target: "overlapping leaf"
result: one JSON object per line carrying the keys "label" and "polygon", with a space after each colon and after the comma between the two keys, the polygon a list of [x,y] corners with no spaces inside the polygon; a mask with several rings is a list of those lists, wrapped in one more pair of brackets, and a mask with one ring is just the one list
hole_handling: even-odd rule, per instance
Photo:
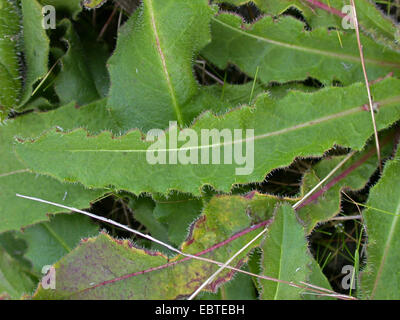
{"label": "overlapping leaf", "polygon": [[75,101],[80,105],[84,105],[105,97],[108,91],[109,83],[108,74],[106,68],[106,62],[108,58],[108,52],[106,46],[102,43],[93,41],[95,38],[93,32],[85,31],[82,36],[77,33],[69,20],[64,20],[59,24],[66,27],[65,41],[68,43],[68,52],[61,58],[62,68],[60,73],[59,73],[55,82],[55,89],[60,99],[60,104],[66,104]]}
{"label": "overlapping leaf", "polygon": [[[57,290],[45,290],[40,285],[34,298],[77,299],[179,299],[189,295],[219,267],[213,264],[168,255],[170,251],[141,239],[134,245],[127,240],[114,239],[103,233],[96,238],[86,239],[76,248],[80,238],[97,234],[97,229],[85,216],[57,215],[48,223],[46,213],[56,213],[64,210],[14,197],[17,192],[81,208],[108,191],[125,190],[135,219],[152,235],[191,254],[201,252],[205,257],[224,262],[251,239],[264,225],[270,225],[266,238],[256,243],[232,265],[300,285],[304,281],[329,289],[330,285],[318,264],[308,252],[306,234],[319,222],[330,218],[340,207],[340,191],[345,187],[360,189],[378,166],[370,138],[373,133],[365,85],[352,83],[364,81],[354,29],[342,30],[342,6],[349,3],[343,0],[279,0],[253,0],[267,14],[279,15],[290,6],[300,9],[306,23],[287,16],[259,18],[254,24],[245,24],[239,16],[224,13],[212,18],[214,7],[206,0],[146,0],[121,29],[115,53],[109,62],[112,85],[109,99],[97,100],[107,96],[109,83],[105,68],[108,51],[91,33],[92,25],[81,24],[87,15],[73,25],[64,19],[68,49],[62,60],[62,66],[32,98],[32,89],[47,72],[49,42],[42,26],[41,5],[55,5],[58,17],[78,18],[83,6],[96,7],[106,1],[0,0],[0,104],[5,117],[12,109],[28,106],[32,109],[46,105],[55,106],[57,93],[61,104],[72,103],[51,112],[16,115],[0,128],[0,298],[18,298],[31,292],[43,265],[56,262]],[[386,168],[381,181],[372,191],[365,217],[368,235],[368,264],[362,279],[362,298],[397,298],[399,278],[396,266],[398,241],[397,156]],[[290,206],[297,200],[249,191],[272,170],[288,166],[297,157],[320,157],[337,144],[359,151],[325,187],[312,195],[296,213]],[[357,7],[369,80],[375,80],[392,72],[396,78],[400,73],[399,35],[397,26],[366,0],[359,0]],[[256,291],[264,299],[320,298],[284,283],[257,280],[226,269],[207,289],[211,298],[256,298]],[[400,120],[400,80],[390,78],[372,85],[372,94],[378,110],[375,116],[379,131]],[[322,159],[304,178],[303,195],[340,162],[344,157]],[[166,129],[166,143],[157,154],[166,155],[166,164],[151,164],[147,157],[155,133],[145,134],[148,129]],[[233,141],[219,137],[201,144],[202,134],[211,129],[227,132],[241,131],[243,136],[233,136]],[[232,85],[229,64],[234,64],[247,75],[258,78],[243,85]],[[199,86],[194,75],[205,75],[206,69],[214,72],[222,85]],[[296,82],[311,77],[328,86],[337,81],[349,87],[319,89]],[[186,133],[185,127],[192,129],[189,142],[186,136],[174,145],[175,121],[178,135]],[[208,44],[201,54],[207,61],[202,72],[196,56]],[[25,256],[20,241],[13,237],[17,234],[29,244]],[[217,150],[221,156],[219,164],[213,163],[214,155],[204,153]],[[53,46],[54,59],[58,59],[63,51]],[[389,144],[383,148],[382,157],[392,152]],[[244,0],[226,0],[237,5],[249,2]],[[251,248],[256,251],[247,267]],[[107,24],[114,25],[114,10]],[[224,78],[214,66],[226,70]],[[197,161],[184,165],[189,156]],[[49,33],[56,42],[58,31]],[[220,191],[233,193],[224,196]]]}
{"label": "overlapping leaf", "polygon": [[23,90],[20,104],[23,105],[30,99],[33,89],[33,85],[39,80],[46,75],[48,68],[49,42],[46,32],[42,25],[43,18],[42,11],[42,6],[35,0],[21,0],[23,37],[23,52],[26,68],[24,75],[24,90]]}
{"label": "overlapping leaf", "polygon": [[[247,274],[237,273],[232,280],[223,285],[220,289],[216,294],[207,292],[202,292],[198,297],[199,300],[253,300],[257,299],[257,295],[254,284],[251,278]],[[242,268],[247,271],[248,268]]]}
{"label": "overlapping leaf", "polygon": [[[345,189],[360,190],[367,184],[370,178],[377,169],[378,163],[378,159],[376,155],[376,148],[373,141],[363,152],[355,155],[343,165],[333,178],[318,190],[308,199],[304,202],[302,207],[298,211],[298,215],[306,225],[307,232],[311,232],[318,223],[325,221],[340,213],[341,209],[341,191]],[[311,171],[306,174],[303,179],[302,194],[305,195],[334,169],[344,158],[344,155],[339,157],[334,157],[326,158],[313,167]],[[382,158],[386,158],[391,155],[393,145],[389,142],[392,136],[387,136],[380,140],[385,143],[381,151]]]}
{"label": "overlapping leaf", "polygon": [[31,269],[31,263],[23,257],[27,247],[25,242],[22,240],[17,238],[15,232],[8,232],[0,234],[0,299],[19,299],[25,295],[31,294],[36,286],[35,282],[39,280]]}
{"label": "overlapping leaf", "polygon": [[[0,129],[0,156],[2,160],[2,165],[0,169],[0,232],[17,229],[41,221],[48,220],[46,213],[62,212],[62,210],[52,206],[40,205],[32,208],[30,202],[16,197],[16,193],[40,197],[75,207],[87,207],[90,201],[94,200],[103,194],[105,190],[88,190],[78,184],[62,183],[50,177],[38,176],[28,170],[16,157],[13,151],[15,137],[22,136],[33,138],[41,134],[44,129],[58,126],[60,130],[78,127],[86,127],[97,132],[106,127],[113,128],[112,120],[107,115],[103,101],[87,106],[81,110],[74,108],[74,103],[59,109],[45,113],[32,113],[6,122]],[[99,118],[88,117],[91,112],[95,112]],[[100,112],[104,112],[103,117]]]}
{"label": "overlapping leaf", "polygon": [[13,259],[0,245],[0,298],[5,299],[3,298],[19,299],[26,294],[31,294],[34,289],[34,284],[33,280],[29,276],[23,269],[17,260]]}
{"label": "overlapping leaf", "polygon": [[18,234],[18,238],[25,240],[27,244],[27,250],[24,256],[32,262],[34,270],[40,274],[44,266],[53,264],[75,248],[79,243],[81,239],[98,235],[99,228],[87,217],[77,214],[64,214],[55,216],[48,222],[40,223],[26,229],[21,233]]}
{"label": "overlapping leaf", "polygon": [[[259,79],[266,83],[273,81],[284,82],[295,80],[302,80],[308,77],[313,77],[326,84],[330,84],[334,79],[346,84],[364,80],[363,76],[357,42],[354,30],[341,34],[341,42],[337,37],[336,33],[323,28],[316,29],[312,31],[305,31],[303,23],[291,17],[283,17],[277,20],[267,16],[252,24],[245,24],[240,17],[232,14],[221,14],[212,19],[212,42],[201,52],[205,57],[222,69],[226,68],[228,62],[236,65],[245,73],[254,77],[259,67]],[[361,41],[364,47],[364,53],[369,79],[373,80],[386,75],[391,72],[398,75],[400,71],[400,53],[385,47],[366,37],[362,36]]]}
{"label": "overlapping leaf", "polygon": [[[273,15],[280,15],[290,8],[295,8],[301,11],[307,22],[312,28],[323,27],[336,27],[340,29],[346,28],[351,28],[350,13],[350,9],[349,2],[345,0],[321,0],[317,1],[311,0],[253,0],[254,4],[264,12]],[[386,16],[369,0],[359,0],[355,2],[359,24],[363,32],[377,40],[390,46],[396,46],[396,40],[400,34],[394,22],[390,18]],[[245,4],[249,2],[248,0],[218,0],[217,3],[221,3],[225,2],[233,4],[237,6]]]}
{"label": "overlapping leaf", "polygon": [[[206,262],[192,260],[180,261],[184,257],[176,256],[169,259],[160,253],[148,251],[134,247],[128,240],[122,241],[111,238],[102,233],[99,237],[87,240],[65,257],[55,264],[57,279],[57,286],[55,290],[43,290],[40,286],[35,295],[35,299],[171,299],[182,298],[190,294],[219,267]],[[188,240],[182,244],[182,250],[193,255],[208,249],[208,252],[202,256],[218,261],[225,261],[235,252],[248,242],[259,230],[254,228],[248,229],[254,220],[246,213],[246,207],[239,204],[245,201],[239,197],[229,197],[220,202],[219,198],[214,198],[205,209],[204,214],[193,224]],[[219,286],[232,278],[234,272],[226,270],[208,286],[207,291],[215,291]],[[241,268],[247,260],[247,253],[243,253],[233,265]],[[229,242],[210,250],[213,246],[219,244],[235,235],[239,236],[243,230],[243,236],[231,238]],[[272,214],[264,208],[261,216],[264,220]],[[221,208],[225,203],[230,205],[224,208],[224,214],[221,214]],[[165,266],[168,262],[173,265]]]}
{"label": "overlapping leaf", "polygon": [[[280,14],[290,7],[294,7],[300,10],[306,18],[308,23],[313,27],[324,26],[343,28],[343,24],[350,28],[350,13],[349,2],[345,0],[319,0],[318,4],[311,0],[255,0],[255,3],[263,10],[271,14]],[[396,35],[398,34],[398,30],[394,22],[386,16],[369,0],[359,0],[355,2],[357,13],[357,17],[362,31],[380,41],[391,46],[395,46]]]}
{"label": "overlapping leaf", "polygon": [[156,197],[156,203],[153,214],[156,219],[167,227],[169,240],[174,244],[178,245],[186,239],[190,224],[201,214],[203,204],[201,199],[197,199],[190,195],[180,194],[175,193],[166,197]]}
{"label": "overlapping leaf", "polygon": [[42,16],[40,4],[35,0],[26,0],[16,1],[2,0],[0,3],[0,53],[0,110],[3,114],[2,118],[6,117],[10,109],[19,107],[27,102],[31,96],[33,84],[46,74],[48,66],[49,41],[45,31],[42,26]]}

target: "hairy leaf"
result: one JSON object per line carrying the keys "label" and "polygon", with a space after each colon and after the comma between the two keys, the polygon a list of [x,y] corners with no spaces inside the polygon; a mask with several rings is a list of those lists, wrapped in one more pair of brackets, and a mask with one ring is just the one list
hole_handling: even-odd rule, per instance
{"label": "hairy leaf", "polygon": [[[365,150],[355,155],[343,165],[333,178],[313,194],[309,199],[304,202],[302,207],[298,211],[299,218],[306,224],[306,228],[308,232],[312,231],[318,223],[325,221],[340,213],[342,200],[341,191],[349,189],[352,190],[359,190],[363,188],[377,169],[378,165],[378,159],[376,153],[375,141],[372,141]],[[326,158],[313,167],[311,171],[306,174],[303,179],[302,190],[301,192],[303,196],[306,194],[332,171],[345,157],[344,156]],[[387,136],[380,142],[386,141],[385,147],[381,151],[382,159],[391,155],[393,144],[387,143],[392,136]]]}
{"label": "hairy leaf", "polygon": [[[228,63],[236,64],[243,72],[254,77],[259,66],[259,79],[266,83],[273,81],[284,82],[295,80],[302,80],[312,76],[327,85],[336,79],[344,84],[364,80],[361,65],[358,46],[354,31],[340,34],[342,42],[338,42],[337,33],[321,28],[305,32],[303,23],[291,17],[283,17],[276,21],[271,17],[266,16],[251,25],[245,24],[240,17],[232,14],[222,14],[212,19],[212,42],[201,52],[204,56],[221,69],[226,68]],[[387,48],[366,37],[362,36],[361,41],[364,47],[364,53],[369,79],[373,80],[384,76],[393,71],[397,75],[400,71],[400,53]]]}
{"label": "hairy leaf", "polygon": [[386,165],[381,179],[376,186],[372,187],[367,205],[367,209],[363,214],[366,225],[366,229],[368,238],[367,255],[367,269],[362,273],[361,280],[362,297],[369,299],[400,299],[399,285],[400,281],[400,274],[398,266],[400,247],[400,186],[400,151],[398,151],[396,157]]}
{"label": "hairy leaf", "polygon": [[23,105],[30,99],[32,92],[32,88],[35,83],[46,75],[48,68],[49,42],[46,32],[42,25],[43,16],[42,13],[42,6],[35,0],[21,0],[23,20],[22,19],[23,35],[23,51],[25,59],[26,69],[24,76],[24,89],[22,95],[20,104]]}
{"label": "hairy leaf", "polygon": [[[236,273],[233,279],[221,286],[221,287],[216,294],[208,292],[204,292],[198,296],[198,300],[257,300],[257,295],[256,290],[254,284],[252,280],[248,275],[241,273]],[[248,268],[244,267],[244,271],[249,271]]]}
{"label": "hairy leaf", "polygon": [[[40,286],[35,296],[36,299],[169,299],[182,298],[190,294],[219,267],[207,262],[190,260],[182,261],[183,257],[177,256],[169,259],[161,253],[153,252],[137,248],[130,242],[113,239],[102,233],[99,237],[87,240],[56,264],[57,284],[56,290],[43,290]],[[219,199],[215,198],[205,210],[203,215],[192,226],[189,238],[181,247],[184,252],[194,254],[207,250],[203,256],[218,261],[226,261],[235,252],[247,243],[259,230],[252,228],[248,229],[252,223],[252,219],[247,215],[246,210],[228,210],[220,211]],[[226,270],[207,287],[207,291],[214,291],[221,285],[233,277],[234,272]],[[247,260],[247,253],[240,255],[234,265],[240,268]],[[225,240],[243,231],[243,236],[231,238],[229,243],[222,244]],[[221,244],[212,250],[209,249],[217,244]],[[174,265],[165,266],[168,262]],[[233,202],[230,207],[235,208]]]}
{"label": "hairy leaf", "polygon": [[[95,131],[107,126],[109,119],[105,110],[103,101],[86,107],[81,110],[74,108],[74,103],[53,111],[45,113],[31,113],[6,122],[6,124],[0,127],[0,156],[2,163],[0,170],[0,232],[8,230],[15,230],[34,223],[47,220],[46,213],[62,212],[62,209],[46,205],[39,205],[32,207],[30,202],[16,197],[16,193],[35,196],[75,207],[87,207],[90,201],[94,200],[103,194],[105,190],[88,190],[78,184],[62,183],[50,177],[38,176],[31,172],[18,160],[13,151],[15,136],[23,136],[33,138],[41,134],[43,130],[56,126],[65,130],[77,127],[87,127]],[[95,111],[100,118],[103,109],[105,122],[101,122],[99,118],[90,118],[86,116]],[[112,127],[111,121],[108,126]]]}
{"label": "hairy leaf", "polygon": [[[111,134],[106,132],[94,137],[88,137],[86,130],[77,130],[67,134],[52,131],[33,142],[27,142],[16,146],[17,154],[29,168],[38,173],[47,174],[63,180],[80,182],[88,187],[102,188],[111,185],[118,189],[126,190],[138,194],[145,192],[153,192],[166,193],[172,189],[188,192],[198,195],[202,186],[208,184],[221,191],[229,191],[234,184],[262,181],[267,173],[276,168],[289,165],[295,157],[317,156],[336,145],[340,145],[358,150],[362,149],[366,141],[373,132],[370,113],[363,107],[367,100],[364,86],[358,84],[345,88],[328,88],[312,94],[293,91],[281,100],[271,100],[267,95],[259,96],[255,108],[245,107],[231,112],[219,117],[206,113],[191,127],[201,142],[202,129],[237,129],[243,136],[239,138],[232,134],[232,140],[223,143],[222,138],[210,144],[209,140],[199,146],[192,141],[188,142],[192,147],[180,151],[180,159],[184,160],[188,150],[199,158],[199,164],[173,164],[173,160],[157,166],[150,164],[147,157],[156,153],[148,148],[152,146],[152,142],[143,141],[142,135],[137,129],[119,138],[113,138]],[[375,84],[372,88],[373,96],[381,108],[376,117],[378,129],[383,129],[397,120],[400,116],[399,80],[389,79]],[[236,159],[230,164],[221,157],[220,164],[212,164],[211,158],[213,152],[203,155],[208,162],[201,158],[201,153],[212,148],[229,153],[244,141],[246,145],[247,161],[235,163]],[[158,153],[167,157],[169,140],[174,140],[174,126],[166,135],[165,144]],[[170,151],[173,157],[177,150],[174,146]],[[250,135],[249,129],[254,129],[254,138]],[[251,162],[254,151],[254,167]],[[184,143],[178,142],[177,147],[181,147]],[[293,113],[297,117],[287,117]],[[233,146],[231,150],[225,146]]]}
{"label": "hairy leaf", "polygon": [[252,82],[240,85],[225,84],[222,86],[220,85],[204,86],[199,89],[199,93],[195,96],[187,107],[186,111],[190,118],[193,119],[201,113],[209,110],[216,114],[222,114],[230,110],[245,104],[253,104],[259,94],[266,91],[260,84],[254,84],[254,91]]}
{"label": "hairy leaf", "polygon": [[19,50],[18,44],[20,35],[21,28],[19,23],[20,17],[20,12],[18,7],[14,1],[0,0],[0,120],[6,117],[9,109],[16,106],[19,101],[20,93],[22,86],[18,54]]}
{"label": "hairy leaf", "polygon": [[42,25],[42,6],[35,0],[25,0],[17,1],[1,0],[0,5],[0,91],[0,112],[4,115],[0,117],[6,117],[10,109],[14,109],[26,103],[31,96],[34,83],[44,76],[48,69],[49,40]]}
{"label": "hairy leaf", "polygon": [[121,122],[125,129],[138,128],[150,129],[159,127],[164,128],[168,127],[168,121],[175,119],[181,125],[189,123],[192,119],[187,117],[185,109],[187,104],[191,101],[198,91],[198,85],[194,77],[192,67],[194,54],[207,44],[210,38],[209,22],[213,11],[208,5],[208,0],[144,0],[142,5],[121,29],[116,50],[108,64],[112,83],[108,105]]}
{"label": "hairy leaf", "polygon": [[[271,14],[279,14],[283,12],[288,8],[292,6],[300,10],[306,18],[308,23],[313,27],[326,26],[343,28],[343,24],[350,27],[349,12],[349,2],[345,0],[319,0],[318,5],[312,0],[255,0],[255,3],[263,10]],[[397,30],[395,23],[389,18],[384,15],[370,0],[359,0],[355,1],[357,13],[357,17],[362,31],[366,34],[372,36],[374,39],[382,41],[386,44],[395,45],[395,37]]]}
{"label": "hairy leaf", "polygon": [[[294,210],[289,205],[284,204],[276,211],[273,222],[270,226],[265,241],[262,246],[263,252],[262,266],[264,275],[280,280],[292,282],[296,284],[306,280],[309,273],[308,265],[312,263],[311,257],[308,251],[304,230],[297,220]],[[260,298],[267,300],[296,299],[301,299],[301,291],[302,289],[290,286],[285,283],[281,283],[264,280],[260,280],[262,285],[263,291]]]}

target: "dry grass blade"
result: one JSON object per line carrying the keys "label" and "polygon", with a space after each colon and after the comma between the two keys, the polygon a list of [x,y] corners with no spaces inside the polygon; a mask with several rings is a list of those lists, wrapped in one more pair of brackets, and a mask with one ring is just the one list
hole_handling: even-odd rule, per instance
{"label": "dry grass blade", "polygon": [[363,72],[367,91],[370,109],[374,131],[374,133],[376,144],[377,154],[379,165],[380,170],[382,173],[382,164],[381,157],[379,140],[377,128],[376,126],[374,105],[372,99],[368,78],[366,70],[365,62],[364,58],[363,49],[361,42],[358,22],[356,9],[355,5],[354,0],[351,0],[351,4],[353,11],[353,20],[357,38],[357,40]]}

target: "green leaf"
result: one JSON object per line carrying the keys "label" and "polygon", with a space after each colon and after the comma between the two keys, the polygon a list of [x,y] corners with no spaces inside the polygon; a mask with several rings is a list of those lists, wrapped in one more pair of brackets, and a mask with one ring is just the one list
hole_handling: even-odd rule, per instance
{"label": "green leaf", "polygon": [[60,99],[60,104],[66,104],[72,101],[76,101],[80,105],[90,103],[104,97],[107,93],[109,85],[108,73],[106,67],[106,62],[108,58],[108,51],[105,45],[99,42],[93,41],[94,35],[90,28],[87,26],[85,31],[82,35],[78,35],[74,29],[72,23],[68,20],[64,20],[59,24],[66,28],[65,40],[68,44],[68,52],[61,58],[62,68],[56,79],[55,86],[56,92]]}
{"label": "green leaf", "polygon": [[[313,28],[322,26],[343,28],[342,23],[343,19],[350,11],[342,12],[342,9],[350,4],[348,0],[319,0],[318,4],[313,0],[251,0],[256,4],[258,8],[267,13],[273,15],[279,15],[283,13],[291,7],[301,11],[307,22]],[[357,0],[356,5],[357,15],[358,21],[362,31],[366,34],[383,43],[396,48],[396,34],[398,34],[398,29],[395,23],[379,9],[376,6],[371,0]],[[227,2],[238,6],[249,2],[249,0],[219,0],[215,3],[222,3]]]}
{"label": "green leaf", "polygon": [[[308,265],[312,262],[311,257],[308,251],[308,247],[303,227],[298,222],[294,211],[291,206],[284,204],[275,213],[274,221],[269,227],[264,244],[262,244],[263,254],[262,264],[263,266],[263,275],[275,278],[280,280],[289,281],[299,285],[301,281],[306,281],[309,272]],[[261,298],[267,300],[296,299],[301,299],[301,291],[302,289],[290,286],[288,284],[264,280],[260,280],[263,288]]]}
{"label": "green leaf", "polygon": [[[329,282],[325,275],[323,273],[320,266],[316,261],[315,259],[312,259],[311,265],[309,267],[311,271],[308,275],[307,283],[322,288],[333,291]],[[317,294],[311,293],[304,291],[303,294],[303,298],[306,300],[334,300],[334,298],[322,296]]]}
{"label": "green leaf", "polygon": [[[218,266],[206,262],[189,260],[178,262],[183,259],[180,255],[169,259],[162,254],[138,248],[127,240],[119,240],[113,239],[105,234],[83,242],[69,254],[55,264],[57,285],[55,290],[43,290],[40,285],[35,297],[37,299],[172,299],[183,298],[189,295],[204,281],[217,270]],[[192,225],[189,238],[181,247],[185,253],[195,254],[205,250],[210,250],[202,256],[218,261],[225,261],[258,233],[259,229],[249,228],[253,221],[244,210],[226,210],[220,211],[219,198],[214,198],[205,210],[203,215]],[[207,287],[207,291],[216,291],[220,285],[232,279],[234,272],[226,270]],[[247,262],[247,253],[243,253],[233,265],[240,268]],[[243,231],[242,237],[229,238]],[[164,264],[179,262],[163,269]],[[158,271],[152,271],[148,269],[161,267]],[[219,248],[209,249],[219,243]],[[228,243],[221,243],[228,239],[232,240]],[[142,275],[143,270],[149,271]],[[231,198],[235,203],[237,198]]]}
{"label": "green leaf", "polygon": [[[298,211],[299,218],[305,223],[307,232],[310,233],[315,227],[319,223],[326,221],[340,213],[342,200],[341,191],[348,189],[356,191],[364,188],[378,167],[378,159],[376,153],[375,141],[372,141],[365,150],[356,154],[346,162],[330,181],[326,183],[323,187],[315,192],[312,196],[319,196],[315,200],[310,197]],[[325,158],[317,164],[308,172],[304,175],[301,193],[304,196],[332,171],[340,162],[344,160],[345,156]],[[381,156],[383,159],[391,155],[393,145],[387,142],[381,150]],[[390,137],[386,136],[386,143]],[[384,139],[380,139],[382,144]]]}
{"label": "green leaf", "polygon": [[[33,207],[29,201],[15,197],[17,193],[34,196],[75,207],[87,207],[89,203],[104,194],[105,190],[88,190],[79,184],[61,183],[55,179],[30,173],[14,154],[14,136],[21,136],[34,138],[41,134],[43,130],[56,126],[65,130],[77,127],[86,127],[98,132],[102,128],[113,125],[104,107],[105,100],[80,109],[74,108],[74,103],[46,113],[31,113],[6,122],[0,129],[0,156],[2,163],[0,170],[0,233],[9,230],[16,230],[31,224],[48,220],[46,213],[56,213],[64,211],[55,207],[41,204]],[[96,114],[98,118],[87,116],[90,114]],[[101,119],[105,119],[102,123]]]}
{"label": "green leaf", "polygon": [[[169,243],[169,240],[167,227],[157,220],[154,216],[154,211],[155,203],[151,198],[147,197],[139,197],[130,200],[129,205],[133,212],[134,219],[144,226],[145,226],[147,231],[155,238],[165,243]],[[155,251],[165,252],[169,252],[169,250],[162,246],[156,243],[152,242],[150,244],[150,248]]]}
{"label": "green leaf", "polygon": [[[265,175],[275,168],[287,166],[297,157],[320,156],[335,145],[361,150],[367,140],[373,133],[370,113],[363,107],[367,102],[364,84],[356,84],[345,88],[327,88],[314,93],[292,92],[281,100],[272,100],[266,95],[259,96],[255,107],[244,107],[218,117],[206,112],[191,128],[201,140],[202,129],[216,129],[220,132],[224,129],[237,129],[244,134],[240,138],[234,137],[226,142],[226,146],[240,146],[241,139],[246,139],[246,155],[248,162],[241,165],[235,163],[213,164],[209,156],[213,154],[205,155],[209,163],[201,162],[201,153],[211,148],[210,142],[197,146],[191,140],[191,151],[199,160],[199,164],[174,164],[168,163],[156,166],[147,161],[146,154],[154,155],[154,151],[147,150],[152,146],[152,142],[144,141],[142,134],[137,129],[119,138],[113,138],[111,134],[106,132],[94,137],[88,137],[86,130],[78,130],[65,134],[53,130],[34,141],[16,145],[17,154],[27,166],[35,172],[53,176],[58,179],[79,182],[88,187],[101,188],[112,185],[117,189],[125,190],[138,194],[145,192],[167,193],[173,189],[199,195],[202,186],[207,184],[225,192],[229,191],[232,185],[264,180]],[[376,118],[378,130],[385,128],[400,118],[399,80],[388,79],[371,86],[372,93],[380,108]],[[174,126],[165,136],[166,144],[160,148],[168,151],[169,139],[174,140]],[[213,144],[213,149],[223,149],[222,139]],[[250,162],[254,150],[254,167]],[[251,135],[250,129],[254,129],[254,139]],[[181,160],[186,152],[181,150]],[[177,147],[181,147],[184,143],[178,142]],[[161,157],[168,152],[160,151]],[[237,168],[247,170],[241,173]],[[233,152],[227,148],[226,152]]]}
{"label": "green leaf", "polygon": [[[198,300],[257,300],[257,295],[256,290],[253,282],[250,276],[242,273],[236,273],[233,279],[222,286],[216,294],[208,292],[204,292],[198,296]],[[249,271],[247,267],[245,267],[241,270]]]}
{"label": "green leaf", "polygon": [[292,91],[297,90],[297,91],[308,92],[314,92],[320,89],[313,87],[307,86],[303,83],[299,82],[288,82],[290,83],[278,84],[273,84],[269,86],[268,86],[267,90],[271,96],[272,97],[276,99],[280,99],[284,97]]}
{"label": "green leaf", "polygon": [[176,193],[172,193],[166,197],[156,197],[156,205],[154,209],[154,217],[160,222],[164,224],[167,228],[169,241],[174,244],[179,245],[186,239],[189,232],[189,228],[191,224],[201,213],[203,205],[202,201],[190,195]]}
{"label": "green leaf", "polygon": [[[220,290],[221,292],[221,299],[226,300],[253,300],[257,299],[257,293],[254,284],[252,280],[248,275],[241,273],[237,273],[234,279],[228,282],[222,286]],[[246,271],[249,271],[248,268],[242,268]]]}
{"label": "green leaf", "polygon": [[46,75],[48,68],[49,42],[50,42],[42,25],[43,18],[42,11],[42,6],[35,0],[21,0],[23,20],[22,19],[23,33],[23,51],[25,59],[26,69],[24,76],[24,88],[21,99],[20,105],[24,105],[30,98],[32,93],[32,88],[35,83]]}
{"label": "green leaf", "polygon": [[13,259],[1,246],[0,248],[0,296],[4,295],[12,299],[20,299],[23,295],[32,293],[34,289],[34,283],[30,276],[26,273],[17,260]]}
{"label": "green leaf", "polygon": [[[252,90],[254,84],[250,82],[242,85],[234,85],[225,83],[223,86],[219,85],[204,86],[200,88],[198,93],[187,106],[186,111],[188,118],[193,119],[203,112],[206,111],[211,111],[216,114],[223,114],[235,108],[248,103],[254,103],[258,95],[265,91],[261,85],[256,84],[254,90]],[[276,90],[270,90],[275,94]]]}
{"label": "green leaf", "polygon": [[[313,27],[324,26],[344,28],[342,26],[343,17],[350,12],[342,13],[342,8],[349,5],[348,0],[318,0],[323,5],[325,5],[325,9],[313,4],[311,0],[254,0],[260,9],[271,14],[280,14],[290,7],[294,7],[301,10],[307,21]],[[373,38],[391,46],[395,46],[395,36],[397,28],[394,22],[388,17],[383,14],[380,10],[376,8],[375,4],[368,0],[356,0],[357,17],[362,31]]]}
{"label": "green leaf", "polygon": [[22,85],[18,55],[19,49],[18,45],[20,36],[21,28],[19,22],[21,18],[19,9],[15,2],[6,0],[0,0],[0,120],[6,117],[10,108],[14,107],[18,104]]}
{"label": "green leaf", "polygon": [[[338,41],[337,33],[321,28],[305,32],[303,23],[291,17],[282,17],[277,20],[267,16],[250,25],[244,23],[239,16],[231,14],[221,14],[212,19],[212,42],[201,52],[205,57],[221,69],[225,69],[229,63],[233,63],[248,75],[254,77],[259,66],[259,79],[267,84],[272,81],[283,82],[306,79],[308,77],[316,78],[325,84],[329,84],[336,79],[346,85],[358,81],[364,81],[355,32],[340,32],[341,42]],[[365,60],[369,81],[384,76],[393,71],[396,75],[400,74],[400,53],[385,47],[366,37],[362,36],[361,41],[363,45]]]}
{"label": "green leaf", "polygon": [[[47,73],[48,67],[49,41],[42,25],[43,16],[41,11],[43,7],[35,0],[24,0],[18,1],[0,0],[0,7],[0,95],[0,111],[3,115],[0,118],[5,118],[10,110],[22,106],[30,99],[32,92],[32,86]],[[23,53],[23,62],[21,57],[20,57]]]}
{"label": "green leaf", "polygon": [[91,237],[97,235],[99,227],[92,222],[89,218],[79,214],[65,214],[52,217],[49,222],[40,223],[26,229],[18,237],[25,240],[28,246],[27,251],[24,256],[31,261],[35,270],[40,273],[44,266],[53,264],[75,248],[83,238]]}
{"label": "green leaf", "polygon": [[142,5],[121,29],[116,50],[108,64],[112,83],[108,105],[121,122],[126,130],[133,128],[142,128],[147,129],[159,127],[163,128],[168,127],[168,121],[176,119],[180,125],[189,123],[192,119],[186,116],[186,106],[196,94],[198,90],[198,85],[194,77],[192,67],[194,54],[207,44],[210,40],[209,22],[213,11],[206,0],[144,0]]}
{"label": "green leaf", "polygon": [[8,231],[10,232],[5,232],[0,234],[0,246],[14,259],[19,262],[22,267],[26,268],[26,270],[31,270],[31,263],[25,259],[24,255],[27,249],[27,245],[25,241],[16,237],[18,236],[17,232],[13,231]]}
{"label": "green leaf", "polygon": [[[130,202],[130,206],[133,211],[134,218],[144,225],[147,229],[154,237],[167,243],[171,243],[177,246],[183,242],[190,230],[191,223],[198,217],[202,210],[202,200],[205,201],[204,196],[200,199],[196,198],[187,194],[181,194],[174,192],[167,196],[153,195],[155,200],[145,197],[140,197],[135,199]],[[281,199],[277,197],[269,195],[263,195],[254,191],[245,196],[211,196],[212,203],[203,205],[213,211],[230,211],[232,215],[236,212],[246,211],[255,221],[260,222],[264,220]],[[164,252],[166,249],[156,244],[152,244],[151,248]]]}
{"label": "green leaf", "polygon": [[367,267],[361,276],[361,290],[363,298],[372,299],[400,299],[399,285],[400,281],[400,274],[398,266],[398,262],[400,258],[400,185],[400,151],[398,151],[395,158],[386,165],[380,181],[371,190],[368,202],[366,206],[367,210],[363,212],[368,239],[367,252]]}
{"label": "green leaf", "polygon": [[0,232],[11,230],[17,230],[23,227],[39,222],[48,220],[47,213],[57,213],[64,212],[67,210],[48,205],[40,204],[33,206],[30,201],[16,197],[17,193],[40,198],[70,206],[77,208],[82,208],[89,207],[91,202],[97,199],[107,191],[103,190],[89,190],[78,184],[62,183],[52,178],[43,176],[36,176],[35,174],[27,172],[15,172],[9,175],[0,177]]}
{"label": "green leaf", "polygon": [[[254,3],[263,11],[273,15],[279,15],[285,12],[288,8],[292,7],[297,9],[301,11],[303,15],[311,27],[322,26],[332,26],[336,25],[336,18],[333,14],[329,14],[327,11],[318,9],[318,7],[313,5],[309,3],[309,0],[254,0]],[[331,4],[336,0],[329,0]],[[318,1],[321,3],[324,1]]]}

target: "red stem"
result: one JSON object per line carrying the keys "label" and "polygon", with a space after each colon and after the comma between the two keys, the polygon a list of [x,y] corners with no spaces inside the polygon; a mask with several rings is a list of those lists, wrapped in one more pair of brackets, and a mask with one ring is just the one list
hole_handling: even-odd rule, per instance
{"label": "red stem", "polygon": [[311,196],[299,206],[296,210],[299,210],[306,205],[307,205],[315,201],[323,194],[333,186],[341,180],[348,176],[348,175],[360,166],[372,156],[376,153],[376,149],[371,149],[367,154],[358,161],[345,170],[339,175],[337,176],[333,179],[326,185],[319,190],[319,191],[315,193]]}
{"label": "red stem", "polygon": [[346,16],[346,14],[345,14],[340,11],[325,4],[319,1],[315,0],[305,0],[305,1],[318,8],[326,11],[330,13],[338,16],[342,18]]}

